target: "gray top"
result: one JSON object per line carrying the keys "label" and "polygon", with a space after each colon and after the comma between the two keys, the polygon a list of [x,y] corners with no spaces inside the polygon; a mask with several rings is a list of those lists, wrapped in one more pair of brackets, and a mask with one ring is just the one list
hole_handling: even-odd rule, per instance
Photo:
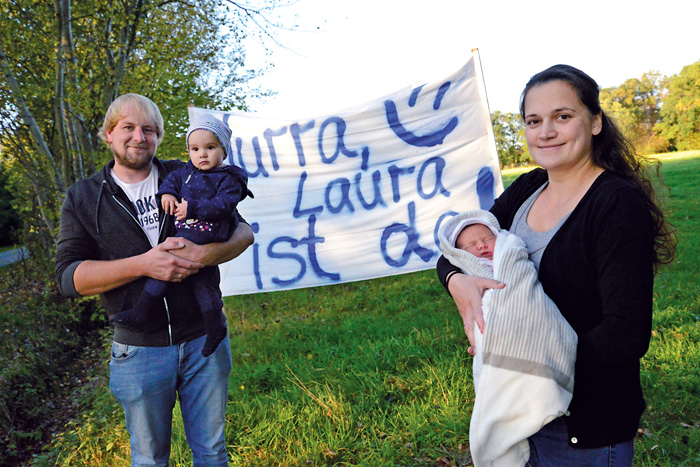
{"label": "gray top", "polygon": [[550,241],[570,215],[570,213],[564,216],[555,227],[547,231],[539,232],[532,230],[527,223],[527,217],[534,202],[543,190],[549,184],[546,181],[542,186],[531,195],[520,207],[516,213],[511,228],[511,232],[521,238],[524,242],[528,250],[530,259],[538,271],[543,253]]}

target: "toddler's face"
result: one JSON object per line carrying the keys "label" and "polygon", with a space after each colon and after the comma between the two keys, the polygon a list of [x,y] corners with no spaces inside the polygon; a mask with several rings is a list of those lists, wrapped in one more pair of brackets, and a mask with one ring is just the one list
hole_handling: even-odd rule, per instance
{"label": "toddler's face", "polygon": [[462,230],[456,239],[455,246],[476,256],[482,258],[493,259],[493,254],[496,241],[496,237],[489,228],[482,224],[472,224]]}
{"label": "toddler's face", "polygon": [[221,165],[225,156],[225,152],[221,144],[216,136],[213,132],[206,130],[200,129],[192,132],[189,137],[188,142],[188,151],[192,162],[194,166],[201,170],[209,170]]}

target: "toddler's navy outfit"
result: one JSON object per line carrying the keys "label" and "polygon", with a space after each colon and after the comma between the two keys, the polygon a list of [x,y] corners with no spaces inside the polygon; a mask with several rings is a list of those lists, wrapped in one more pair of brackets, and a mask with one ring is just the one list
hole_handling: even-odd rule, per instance
{"label": "toddler's navy outfit", "polygon": [[247,175],[244,170],[234,165],[224,165],[205,171],[199,170],[189,160],[184,167],[170,173],[162,183],[157,195],[160,199],[163,194],[171,194],[180,200],[185,199],[188,203],[187,208],[186,221],[174,220],[178,235],[198,244],[203,244],[228,241],[238,224],[238,219],[233,214],[238,203],[248,195],[247,184]]}
{"label": "toddler's navy outfit", "polygon": [[[203,244],[228,241],[239,223],[235,211],[238,203],[247,196],[254,197],[247,187],[247,173],[236,165],[223,165],[205,171],[197,169],[190,160],[185,166],[168,174],[157,193],[158,198],[165,194],[171,194],[180,200],[187,199],[187,212],[185,221],[175,220],[176,236],[185,238],[197,244]],[[209,266],[183,280],[189,282],[203,317],[207,339],[201,351],[205,357],[214,352],[227,333],[223,305],[216,266]],[[168,288],[177,284],[152,278],[147,280],[142,293],[134,308],[117,314],[112,320],[123,326],[147,332],[155,332],[162,329],[168,317],[156,311],[162,309],[155,304],[162,302]],[[228,158],[230,151],[230,129],[219,121],[212,123],[208,122],[190,127],[188,134],[197,129],[205,129],[214,133],[221,142]]]}

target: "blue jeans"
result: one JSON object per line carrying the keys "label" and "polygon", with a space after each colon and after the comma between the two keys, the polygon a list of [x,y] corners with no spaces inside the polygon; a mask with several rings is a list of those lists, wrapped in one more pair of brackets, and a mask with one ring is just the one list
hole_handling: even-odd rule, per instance
{"label": "blue jeans", "polygon": [[226,337],[211,356],[203,358],[201,351],[206,335],[188,342],[168,347],[151,347],[129,346],[114,342],[112,346],[110,366],[110,389],[124,408],[127,430],[130,435],[132,467],[151,466],[167,466],[170,453],[172,414],[176,399],[179,396],[186,437],[193,455],[194,466],[227,466],[227,454],[224,435],[224,429],[231,359],[229,342]]}
{"label": "blue jeans", "polygon": [[632,467],[634,452],[634,439],[615,445],[589,449],[574,449],[568,443],[568,433],[565,418],[561,417],[546,425],[538,432],[528,439],[530,450],[530,456],[527,467]]}

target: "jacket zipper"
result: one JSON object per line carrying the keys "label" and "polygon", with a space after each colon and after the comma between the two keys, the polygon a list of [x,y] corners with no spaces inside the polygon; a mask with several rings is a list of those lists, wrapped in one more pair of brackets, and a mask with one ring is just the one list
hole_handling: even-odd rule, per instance
{"label": "jacket zipper", "polygon": [[[123,203],[114,195],[112,195],[113,199],[121,206],[140,228],[146,237],[150,245],[150,240],[147,234],[144,229],[135,217]],[[166,313],[167,317],[168,325],[169,345],[173,345],[172,329],[170,315],[166,297],[163,298]],[[162,218],[159,222],[159,239],[162,230],[163,222]]]}
{"label": "jacket zipper", "polygon": [[172,330],[170,316],[169,309],[167,301],[168,300],[164,297],[163,299],[165,307],[166,315],[167,315],[168,327],[169,345],[171,346],[173,345]]}
{"label": "jacket zipper", "polygon": [[[148,236],[148,235],[143,227],[140,223],[124,204],[120,201],[119,201],[115,195],[112,195],[113,199],[123,208],[132,219],[137,224],[144,234],[150,245],[150,240]],[[161,230],[162,232],[163,221],[159,221],[159,229],[158,236],[160,239]]]}

